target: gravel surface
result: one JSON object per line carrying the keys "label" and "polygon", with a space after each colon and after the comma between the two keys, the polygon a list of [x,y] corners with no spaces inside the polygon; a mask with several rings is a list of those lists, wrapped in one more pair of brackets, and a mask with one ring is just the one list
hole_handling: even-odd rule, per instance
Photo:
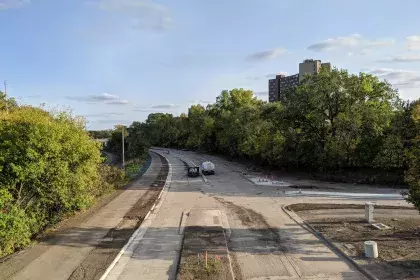
{"label": "gravel surface", "polygon": [[[414,210],[405,208],[387,207],[376,206],[375,209],[384,209],[374,216],[376,223],[382,223],[390,227],[388,229],[380,230],[376,229],[365,221],[363,217],[364,213],[357,205],[351,205],[346,209],[352,211],[340,211],[340,209],[346,210],[345,205],[326,205],[318,206],[320,205],[301,204],[288,207],[298,212],[298,214],[326,237],[337,245],[363,267],[380,279],[386,280],[397,279],[420,279],[420,237],[420,215]],[[364,257],[364,241],[371,240],[378,242],[379,259],[374,260],[369,260]],[[319,209],[326,209],[330,209],[330,217],[326,217],[325,213]]]}

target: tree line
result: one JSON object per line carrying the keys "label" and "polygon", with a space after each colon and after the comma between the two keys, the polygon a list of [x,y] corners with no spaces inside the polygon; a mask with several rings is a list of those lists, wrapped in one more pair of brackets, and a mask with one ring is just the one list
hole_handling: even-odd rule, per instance
{"label": "tree line", "polygon": [[[268,103],[257,99],[251,90],[239,89],[222,91],[215,103],[205,106],[193,105],[188,109],[188,113],[177,116],[165,113],[153,113],[143,122],[135,122],[127,128],[128,135],[126,144],[130,154],[142,153],[149,145],[165,147],[187,148],[227,155],[232,158],[244,157],[258,163],[288,170],[294,169],[323,172],[334,172],[346,170],[358,170],[390,173],[405,176],[406,182],[411,185],[410,199],[414,202],[419,200],[419,169],[420,165],[419,132],[420,108],[417,101],[410,102],[401,100],[397,91],[387,82],[365,73],[351,74],[344,70],[333,69],[332,71],[321,70],[319,74],[305,77],[303,84],[281,93],[280,102]],[[112,138],[110,145],[117,148],[121,146],[121,139],[117,132]]]}
{"label": "tree line", "polygon": [[92,140],[84,128],[85,124],[84,119],[72,117],[68,112],[48,112],[42,109],[29,106],[19,106],[13,98],[7,98],[5,94],[0,91],[0,257],[4,256],[24,247],[30,243],[31,239],[46,228],[58,222],[64,217],[80,210],[88,208],[99,197],[115,188],[123,179],[123,171],[102,164],[100,143]]}

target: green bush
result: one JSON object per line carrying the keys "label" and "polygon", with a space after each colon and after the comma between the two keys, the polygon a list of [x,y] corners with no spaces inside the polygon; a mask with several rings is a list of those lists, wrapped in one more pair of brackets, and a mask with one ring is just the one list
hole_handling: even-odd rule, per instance
{"label": "green bush", "polygon": [[0,110],[0,166],[0,207],[1,211],[0,226],[0,255],[8,254],[28,244],[30,237],[35,235],[47,227],[59,221],[64,216],[89,207],[96,198],[110,189],[113,182],[121,178],[121,174],[102,166],[100,145],[91,139],[84,129],[84,120],[73,118],[70,114],[64,113],[52,114],[41,109],[25,106],[12,108],[8,112]]}
{"label": "green bush", "polygon": [[13,204],[13,197],[8,191],[4,189],[0,189],[0,257],[1,257],[14,252],[14,251],[23,247],[29,244],[31,235],[30,227],[31,221],[25,214],[24,210],[20,208]]}
{"label": "green bush", "polygon": [[94,193],[95,197],[99,197],[110,192],[116,188],[120,187],[122,183],[123,184],[125,177],[124,171],[114,166],[112,166],[101,164],[99,167],[99,181],[95,189]]}

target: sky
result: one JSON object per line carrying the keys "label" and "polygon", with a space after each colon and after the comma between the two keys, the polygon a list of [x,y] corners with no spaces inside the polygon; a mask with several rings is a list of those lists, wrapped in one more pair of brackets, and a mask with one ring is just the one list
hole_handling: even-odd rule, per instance
{"label": "sky", "polygon": [[279,73],[294,74],[298,72],[298,64],[308,58],[318,59],[354,73],[367,72],[389,81],[398,89],[402,98],[411,100],[420,98],[420,1],[362,0],[343,1],[338,0],[81,0],[0,0],[0,81],[7,80],[7,93],[22,103],[51,109],[72,110],[75,115],[87,117],[89,129],[106,129],[118,124],[128,125],[135,121],[144,121],[149,113],[165,112],[177,115],[188,110],[191,105],[213,103],[223,89],[243,88],[253,90],[258,98],[268,100],[268,80]]}

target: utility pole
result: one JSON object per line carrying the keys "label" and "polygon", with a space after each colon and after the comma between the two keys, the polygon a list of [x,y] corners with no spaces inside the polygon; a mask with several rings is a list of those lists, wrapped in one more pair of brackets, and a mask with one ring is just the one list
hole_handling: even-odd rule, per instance
{"label": "utility pole", "polygon": [[124,143],[124,127],[122,124],[121,128],[122,126],[122,165],[124,169],[125,167],[125,158]]}
{"label": "utility pole", "polygon": [[8,113],[8,107],[7,92],[7,82],[8,81],[4,80],[4,89],[5,99],[6,113]]}

